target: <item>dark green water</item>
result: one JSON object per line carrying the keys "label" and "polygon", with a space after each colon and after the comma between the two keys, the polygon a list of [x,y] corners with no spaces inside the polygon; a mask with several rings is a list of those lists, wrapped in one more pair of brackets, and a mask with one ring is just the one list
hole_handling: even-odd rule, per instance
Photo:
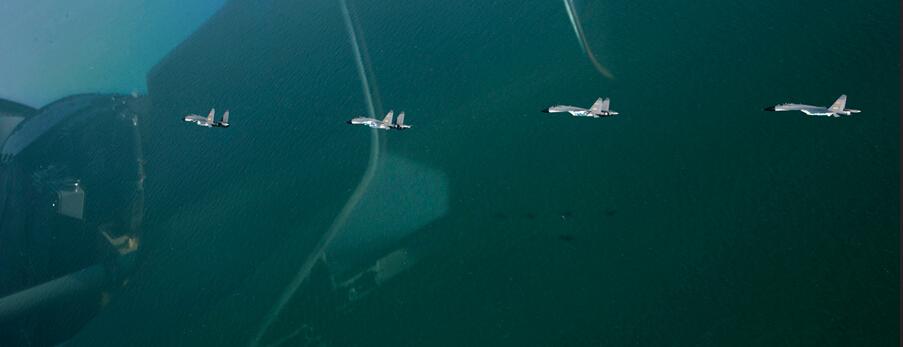
{"label": "dark green water", "polygon": [[[389,218],[373,212],[339,227],[336,242],[345,248],[318,265],[261,336],[264,346],[289,336],[283,345],[382,346],[536,345],[755,346],[893,346],[899,339],[899,197],[899,3],[892,1],[844,2],[838,1],[648,4],[594,1],[576,3],[590,47],[616,78],[601,77],[581,50],[562,2],[415,2],[350,0],[351,12],[365,48],[376,112],[404,110],[413,130],[380,133],[379,166],[361,204],[376,209],[405,209]],[[371,131],[342,123],[368,110],[338,1],[272,2],[232,1],[147,75],[154,112],[143,124],[147,168],[146,259],[125,288],[70,344],[74,345],[248,345],[357,187],[369,163]],[[414,254],[405,270],[350,304],[330,286],[401,246]],[[843,119],[808,118],[799,113],[766,113],[762,107],[788,101],[827,105],[844,92],[860,114]],[[539,113],[550,104],[590,105],[598,96],[609,96],[620,117],[583,119]],[[186,126],[178,117],[212,107],[231,110],[233,126],[224,132]]]}

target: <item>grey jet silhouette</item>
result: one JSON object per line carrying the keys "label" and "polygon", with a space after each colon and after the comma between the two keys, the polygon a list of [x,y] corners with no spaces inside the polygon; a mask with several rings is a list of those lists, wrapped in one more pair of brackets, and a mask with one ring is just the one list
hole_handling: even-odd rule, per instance
{"label": "grey jet silhouette", "polygon": [[765,111],[777,112],[786,111],[800,111],[807,115],[812,116],[840,117],[841,115],[848,116],[852,114],[862,112],[859,110],[845,108],[847,97],[846,95],[842,95],[829,107],[815,106],[803,104],[786,103],[765,108]]}
{"label": "grey jet silhouette", "polygon": [[365,125],[373,128],[385,130],[395,129],[396,130],[403,130],[411,128],[411,126],[404,123],[405,113],[401,111],[395,123],[393,124],[394,111],[390,110],[386,115],[383,120],[367,117],[356,117],[346,122],[349,124],[358,125]]}
{"label": "grey jet silhouette", "polygon": [[588,109],[573,106],[561,105],[552,106],[542,110],[542,112],[549,113],[562,113],[566,112],[577,117],[587,117],[598,118],[617,115],[620,113],[610,110],[610,98],[598,98],[594,104]]}
{"label": "grey jet silhouette", "polygon": [[207,117],[203,117],[195,114],[190,114],[182,118],[184,121],[194,123],[197,125],[205,127],[221,127],[226,128],[230,126],[228,122],[229,118],[229,111],[227,110],[223,115],[222,120],[218,122],[214,120],[215,109],[211,109],[209,112]]}

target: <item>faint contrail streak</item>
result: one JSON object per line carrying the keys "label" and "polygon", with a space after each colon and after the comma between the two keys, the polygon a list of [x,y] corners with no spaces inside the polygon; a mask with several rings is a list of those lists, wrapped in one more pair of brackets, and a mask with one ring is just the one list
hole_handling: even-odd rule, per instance
{"label": "faint contrail streak", "polygon": [[[259,346],[261,340],[271,325],[279,316],[285,306],[308,277],[317,261],[324,257],[326,249],[345,224],[351,212],[360,200],[375,174],[379,160],[380,146],[378,129],[371,129],[371,149],[367,168],[360,182],[326,233],[321,237],[312,253],[306,259],[291,282],[286,286],[276,303],[264,318],[262,325],[250,342],[250,346]],[[339,0],[345,24],[349,37],[366,101],[369,115],[377,116],[367,72],[365,68],[358,39],[345,0]],[[280,344],[288,339],[279,339]]]}
{"label": "faint contrail streak", "polygon": [[581,48],[588,57],[591,62],[596,69],[600,73],[604,76],[610,79],[614,78],[610,71],[597,60],[590,48],[585,37],[579,17],[578,17],[572,0],[563,0],[569,18]]}

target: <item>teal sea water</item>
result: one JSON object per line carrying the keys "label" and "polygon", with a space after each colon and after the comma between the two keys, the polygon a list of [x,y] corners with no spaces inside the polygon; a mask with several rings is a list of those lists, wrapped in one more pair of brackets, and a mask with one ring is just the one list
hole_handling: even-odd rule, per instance
{"label": "teal sea water", "polygon": [[[563,2],[423,2],[348,0],[348,24],[339,1],[235,1],[230,1],[145,74],[152,111],[141,122],[147,177],[142,262],[126,284],[68,345],[491,346],[894,346],[899,338],[899,2],[800,1],[641,3],[626,1],[575,1],[587,45],[614,78],[602,76],[583,52]],[[800,113],[768,113],[761,109],[784,101],[828,105],[840,94],[849,95],[848,107],[864,110],[851,118],[809,118]],[[410,131],[378,133],[343,122],[368,112],[369,102],[379,117],[390,109],[406,112]],[[611,96],[616,118],[584,119],[540,113],[551,104],[588,106],[599,96]],[[230,129],[207,129],[186,125],[180,116],[213,108],[231,111]],[[349,26],[356,35],[360,62],[349,38]],[[362,91],[362,76],[368,81],[370,99]]]}

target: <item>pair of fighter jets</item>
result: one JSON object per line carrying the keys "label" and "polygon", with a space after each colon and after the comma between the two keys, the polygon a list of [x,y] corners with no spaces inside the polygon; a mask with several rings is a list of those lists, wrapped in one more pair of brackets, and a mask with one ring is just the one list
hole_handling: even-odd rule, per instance
{"label": "pair of fighter jets", "polygon": [[394,111],[390,110],[382,120],[366,117],[356,117],[346,122],[349,124],[358,125],[365,125],[377,129],[388,130],[392,129],[397,130],[403,130],[411,128],[411,126],[404,124],[405,112],[400,112],[394,124],[393,123],[393,119]]}
{"label": "pair of fighter jets", "polygon": [[214,121],[215,109],[211,109],[209,112],[207,117],[203,117],[195,114],[189,114],[183,118],[184,121],[194,123],[199,126],[207,127],[211,128],[216,127],[220,127],[225,128],[229,127],[228,119],[229,117],[229,111],[227,110],[223,115],[221,121]]}
{"label": "pair of fighter jets", "polygon": [[[573,106],[561,105],[557,105],[544,109],[543,112],[550,113],[556,113],[567,112],[574,116],[598,118],[617,115],[618,112],[610,110],[610,98],[600,98],[588,109]],[[357,117],[347,121],[348,124],[357,125],[365,125],[373,128],[387,130],[391,129],[400,130],[411,128],[411,126],[404,124],[404,111],[399,114],[395,123],[393,124],[392,120],[394,112],[390,110],[382,120],[366,117]]]}
{"label": "pair of fighter jets", "polygon": [[[829,107],[817,106],[802,104],[786,103],[765,108],[766,111],[778,112],[785,111],[800,111],[805,114],[811,116],[823,116],[832,117],[849,116],[855,113],[860,113],[860,110],[846,108],[847,95],[842,95]],[[574,116],[598,118],[617,115],[619,113],[609,109],[610,101],[608,98],[600,98],[588,109],[564,105],[552,106],[542,111],[548,113],[567,112]]]}
{"label": "pair of fighter jets", "polygon": [[[860,113],[860,110],[846,108],[847,95],[842,95],[829,107],[817,106],[802,104],[786,103],[765,108],[766,111],[778,112],[785,111],[799,111],[810,116],[821,116],[832,117],[849,116],[855,113]],[[543,110],[543,112],[550,113],[567,112],[574,116],[598,118],[617,115],[619,113],[609,109],[610,101],[608,98],[600,98],[588,109],[571,106],[561,105],[553,106]]]}

